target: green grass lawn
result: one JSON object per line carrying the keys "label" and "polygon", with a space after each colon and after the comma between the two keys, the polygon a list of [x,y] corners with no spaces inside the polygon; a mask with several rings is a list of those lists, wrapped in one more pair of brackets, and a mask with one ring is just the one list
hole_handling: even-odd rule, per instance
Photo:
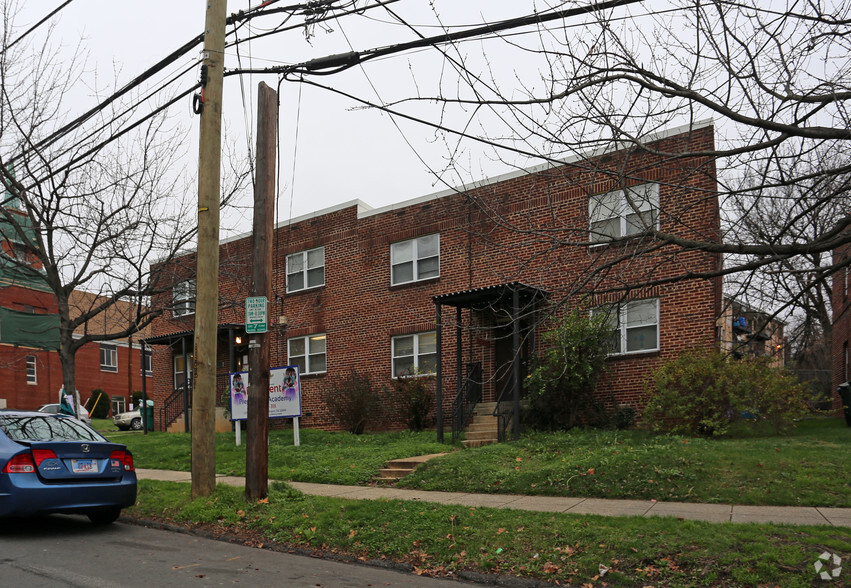
{"label": "green grass lawn", "polygon": [[[838,554],[847,563],[851,554],[851,528],[740,524],[716,524],[672,518],[610,517],[543,513],[395,500],[348,500],[304,495],[280,482],[272,483],[267,500],[247,502],[241,489],[220,485],[210,497],[192,499],[189,484],[141,481],[137,505],[125,512],[132,517],[163,520],[247,540],[250,545],[277,545],[286,550],[297,548],[345,554],[365,561],[382,559],[409,563],[417,573],[444,575],[469,571],[535,578],[577,586],[814,586],[816,578],[812,563],[825,551]],[[835,585],[847,585],[847,570],[843,575]],[[601,565],[610,570],[601,578]]]}
{"label": "green grass lawn", "polygon": [[[303,495],[283,483],[271,483],[268,500],[247,502],[241,489],[221,486],[209,497],[191,499],[189,484],[141,481],[137,505],[126,511],[129,516],[198,525],[265,543],[331,551],[365,559],[388,559],[410,563],[421,573],[441,575],[472,571],[528,577],[579,585],[642,586],[811,586],[818,582],[812,565],[824,551],[840,555],[846,567],[836,585],[848,585],[851,574],[851,528],[742,524],[715,524],[667,518],[607,517],[528,512],[393,500],[355,501]],[[807,504],[850,506],[851,429],[835,418],[803,422],[794,436],[704,440],[627,431],[576,431],[553,434],[532,434],[516,442],[468,450],[435,442],[435,432],[362,435],[302,430],[300,447],[293,447],[292,431],[273,431],[270,436],[269,479],[363,485],[389,459],[453,450],[451,454],[428,462],[399,485],[444,490],[706,501],[745,504]],[[189,470],[190,437],[180,434],[114,432],[107,436],[129,445],[138,467]],[[235,447],[233,434],[218,434],[216,460],[218,473],[244,475],[245,446]]]}
{"label": "green grass lawn", "polygon": [[[731,439],[706,439],[659,435],[638,431],[615,431],[579,430],[563,433],[537,433],[524,436],[520,441],[467,450],[436,442],[435,432],[412,433],[408,432],[361,435],[302,430],[300,447],[293,446],[292,431],[271,431],[269,447],[269,479],[342,484],[366,484],[389,459],[443,452],[450,454],[429,461],[399,483],[400,487],[432,490],[562,496],[577,496],[766,505],[797,505],[851,507],[851,430],[841,419],[816,419],[802,422],[793,436],[781,437],[772,436]],[[187,434],[111,432],[109,438],[128,444],[139,467],[189,471],[191,439]],[[233,433],[217,434],[216,459],[218,474],[239,475],[245,474],[245,436],[241,447],[235,445]]]}

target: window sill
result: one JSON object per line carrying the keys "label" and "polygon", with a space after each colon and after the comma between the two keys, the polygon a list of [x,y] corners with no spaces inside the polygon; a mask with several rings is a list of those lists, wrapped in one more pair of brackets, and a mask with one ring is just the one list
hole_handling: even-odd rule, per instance
{"label": "window sill", "polygon": [[617,353],[609,354],[606,359],[625,359],[633,357],[640,356],[654,355],[659,354],[661,350],[658,348],[652,349]]}
{"label": "window sill", "polygon": [[400,289],[413,286],[420,285],[431,282],[435,282],[440,280],[440,275],[434,277],[417,280],[396,284],[391,283],[390,288],[393,289]]}
{"label": "window sill", "polygon": [[286,295],[295,295],[316,290],[320,289],[325,287],[325,283],[317,286],[306,287],[301,289],[291,291],[289,290],[286,291]]}

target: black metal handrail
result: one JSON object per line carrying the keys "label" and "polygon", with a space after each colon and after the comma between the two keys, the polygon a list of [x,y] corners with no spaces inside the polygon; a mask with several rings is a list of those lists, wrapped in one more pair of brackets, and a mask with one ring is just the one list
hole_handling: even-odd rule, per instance
{"label": "black metal handrail", "polygon": [[468,423],[477,403],[481,401],[482,395],[482,368],[480,363],[472,363],[466,365],[467,371],[463,384],[458,394],[453,402],[452,413],[452,442],[456,441]]}
{"label": "black metal handrail", "polygon": [[184,387],[180,386],[173,391],[165,400],[159,410],[159,423],[162,431],[166,431],[171,424],[175,422],[180,415],[184,413],[186,409],[185,402],[186,395],[184,391]]}
{"label": "black metal handrail", "polygon": [[[507,385],[502,391],[497,399],[496,404],[492,415],[497,417],[497,425],[498,441],[501,443],[507,440],[507,429],[513,423],[514,411],[513,387]],[[525,396],[525,394],[521,394],[521,401]],[[517,415],[518,420],[520,415]]]}

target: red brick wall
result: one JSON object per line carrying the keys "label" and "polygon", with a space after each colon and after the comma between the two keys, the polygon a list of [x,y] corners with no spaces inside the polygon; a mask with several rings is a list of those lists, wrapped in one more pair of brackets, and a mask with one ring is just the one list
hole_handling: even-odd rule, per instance
{"label": "red brick wall", "polygon": [[[58,352],[19,347],[11,345],[0,345],[0,380],[8,384],[0,391],[0,399],[5,399],[7,408],[26,409],[35,409],[43,404],[59,402],[58,396],[62,383],[62,371]],[[120,395],[128,399],[132,391],[141,390],[142,383],[139,349],[129,350],[126,343],[116,341],[118,356],[118,373],[104,372],[100,370],[100,345],[96,343],[85,344],[76,354],[75,371],[77,389],[80,393],[81,401],[85,402],[90,398],[92,389],[102,388],[110,397]],[[24,310],[25,306],[31,306],[36,313],[57,313],[57,305],[52,294],[15,286],[0,288],[0,306],[17,310]],[[27,384],[26,356],[36,356],[36,384]],[[148,376],[147,385],[152,387],[152,378]]]}
{"label": "red brick wall", "polygon": [[[327,334],[327,374],[302,377],[303,410],[312,415],[302,420],[303,426],[332,426],[321,396],[353,368],[370,375],[376,383],[388,382],[391,374],[391,336],[435,329],[434,296],[518,280],[549,292],[553,302],[576,301],[593,294],[594,304],[615,301],[629,290],[629,299],[660,298],[660,351],[610,359],[611,376],[604,383],[603,393],[613,393],[617,402],[642,407],[643,380],[654,366],[685,348],[713,345],[716,319],[721,307],[720,279],[679,280],[685,272],[699,276],[719,268],[720,256],[696,252],[683,253],[671,244],[643,254],[642,250],[654,244],[640,238],[620,244],[588,247],[588,196],[627,185],[656,182],[660,185],[661,230],[688,239],[718,239],[720,232],[714,161],[703,158],[682,158],[642,150],[618,153],[492,183],[461,193],[408,203],[359,218],[354,204],[275,230],[274,298],[270,305],[272,366],[287,365],[286,338],[321,333]],[[432,233],[440,233],[440,278],[398,286],[390,286],[390,244]],[[219,322],[243,323],[243,300],[249,291],[250,237],[222,245]],[[326,286],[286,295],[285,255],[324,245]],[[657,152],[710,151],[714,137],[711,126],[668,138],[651,146]],[[443,329],[444,407],[450,406],[455,391],[455,330]],[[493,348],[489,332],[478,332],[472,355],[492,374]],[[192,316],[171,320],[167,315],[154,326],[154,335],[193,329]],[[171,390],[170,361],[163,356],[155,366],[157,393],[161,398]],[[221,348],[220,372],[227,372],[226,348]],[[454,321],[455,309],[445,308],[446,322]],[[485,385],[485,399],[493,398],[493,383]],[[286,330],[277,326],[279,315],[287,318]]]}
{"label": "red brick wall", "polygon": [[[832,371],[834,408],[838,411],[841,407],[841,401],[837,392],[838,386],[851,378],[851,366],[847,369],[850,373],[846,373],[845,349],[851,346],[851,305],[848,300],[851,296],[846,279],[846,269],[843,268],[833,276],[832,291],[833,324],[832,341]],[[833,262],[838,263],[851,257],[851,245],[846,245],[834,251],[833,256]]]}

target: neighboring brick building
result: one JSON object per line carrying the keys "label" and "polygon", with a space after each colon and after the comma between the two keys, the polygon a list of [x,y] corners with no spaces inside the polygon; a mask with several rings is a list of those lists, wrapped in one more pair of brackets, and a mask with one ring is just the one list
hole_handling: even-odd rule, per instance
{"label": "neighboring brick building", "polygon": [[780,368],[784,367],[788,350],[785,334],[785,322],[773,317],[768,313],[754,309],[734,299],[725,298],[723,312],[717,321],[719,349],[732,355],[736,358],[748,357],[768,357],[770,367]]}
{"label": "neighboring brick building", "polygon": [[[0,221],[0,243],[2,247],[0,258],[0,378],[5,384],[0,393],[0,408],[35,409],[44,404],[58,402],[63,379],[58,350],[58,307],[55,297],[45,283],[40,266],[36,260],[14,236],[14,230]],[[113,406],[122,411],[129,401],[130,393],[142,388],[141,357],[140,345],[130,340],[117,340],[108,342],[86,344],[77,352],[75,370],[77,388],[84,403],[88,400],[93,389],[100,388],[110,396]],[[92,321],[80,327],[74,336],[80,336],[87,328],[89,333],[104,333],[114,331],[116,324],[131,314],[127,304],[121,302],[100,315],[98,322]],[[78,316],[80,311],[99,301],[96,295],[74,291],[69,300],[72,316]],[[151,372],[148,364],[147,380],[150,387]],[[26,264],[14,263],[13,258]]]}
{"label": "neighboring brick building", "polygon": [[[649,149],[629,149],[517,172],[375,210],[356,200],[278,225],[274,233],[273,300],[269,300],[272,366],[299,364],[302,373],[303,427],[334,427],[321,397],[353,369],[369,374],[375,383],[389,382],[392,375],[414,368],[422,373],[441,371],[444,414],[448,414],[457,389],[459,363],[479,366],[483,401],[494,400],[511,383],[511,357],[518,354],[521,379],[545,316],[583,298],[594,307],[616,307],[617,347],[601,390],[605,400],[642,408],[644,378],[662,361],[689,347],[714,345],[721,304],[721,279],[681,279],[684,274],[708,275],[720,268],[720,256],[659,245],[643,232],[642,223],[651,223],[662,231],[686,239],[718,241],[720,225],[714,160],[677,154],[713,152],[713,127],[706,123],[665,133],[644,143]],[[177,308],[154,322],[150,342],[164,350],[154,355],[154,399],[161,407],[183,379],[192,348],[194,255],[164,269],[174,285],[173,299],[153,302]],[[251,237],[247,235],[221,243],[218,403],[226,404],[228,369],[241,369],[247,350],[242,324],[251,278]],[[436,305],[444,309],[440,337],[436,328]],[[620,187],[628,187],[635,207],[628,206]],[[516,290],[520,306],[515,312],[511,297]],[[513,340],[513,325],[518,324],[519,344]],[[459,316],[463,325],[457,333],[454,325]]]}
{"label": "neighboring brick building", "polygon": [[[848,297],[851,293],[851,265],[846,265],[833,275],[832,286],[832,301],[833,319],[832,342],[832,371],[834,408],[838,410],[841,406],[840,399],[837,390],[840,384],[851,381],[851,356],[849,356],[849,344],[851,344],[851,304]],[[833,251],[833,263],[837,264],[846,261],[851,255],[851,244],[847,244]]]}

